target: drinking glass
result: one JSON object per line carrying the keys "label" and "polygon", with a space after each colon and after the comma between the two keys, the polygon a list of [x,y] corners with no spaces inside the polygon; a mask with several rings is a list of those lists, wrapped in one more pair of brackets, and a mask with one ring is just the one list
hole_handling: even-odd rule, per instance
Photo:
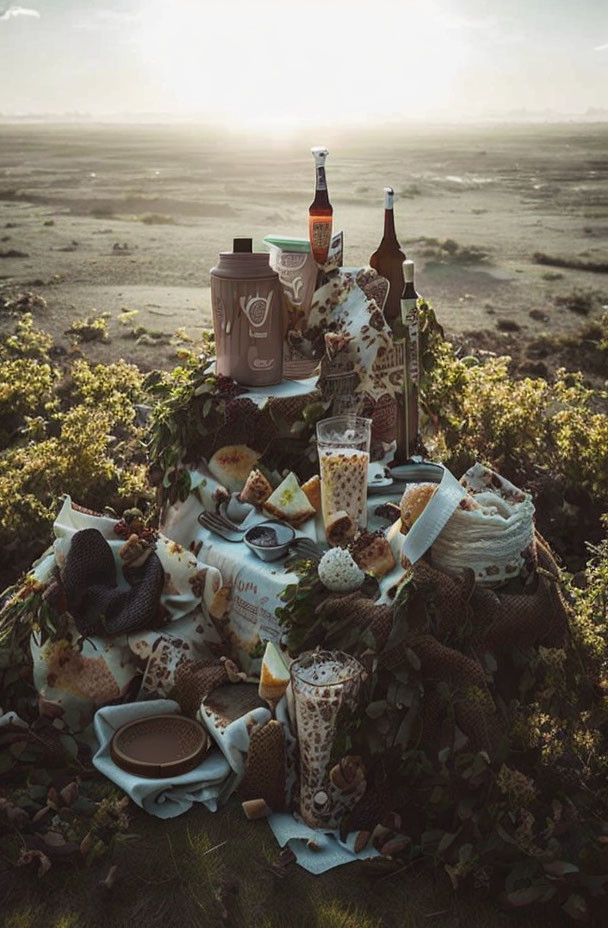
{"label": "drinking glass", "polygon": [[355,804],[359,797],[356,793],[338,795],[329,779],[332,748],[336,736],[338,716],[342,707],[355,710],[365,671],[361,664],[353,657],[343,652],[314,651],[304,653],[292,663],[290,669],[300,761],[299,813],[302,819],[312,827],[337,827],[344,814]]}
{"label": "drinking glass", "polygon": [[372,420],[354,415],[343,415],[322,420],[316,424],[317,442],[320,466],[322,508],[325,528],[331,516],[340,511],[346,511],[361,530],[367,526],[367,492],[368,470]]}

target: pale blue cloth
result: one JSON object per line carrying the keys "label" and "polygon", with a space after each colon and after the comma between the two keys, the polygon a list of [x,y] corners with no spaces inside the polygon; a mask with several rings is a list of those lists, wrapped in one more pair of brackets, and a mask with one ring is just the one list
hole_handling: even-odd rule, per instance
{"label": "pale blue cloth", "polygon": [[[353,862],[379,856],[380,852],[371,844],[358,853],[354,852],[354,843],[358,832],[351,832],[344,843],[340,838],[338,830],[328,830],[314,829],[287,813],[276,813],[267,818],[269,825],[280,847],[288,846],[295,854],[297,863],[304,869],[313,874],[318,875],[338,866]],[[309,845],[312,841],[315,849]]]}
{"label": "pale blue cloth", "polygon": [[160,714],[180,714],[180,707],[174,700],[155,700],[101,708],[95,715],[94,728],[99,748],[93,759],[93,763],[97,770],[126,792],[134,802],[148,813],[163,819],[177,817],[190,809],[194,803],[202,803],[211,811],[216,811],[226,785],[233,783],[233,773],[227,760],[218,748],[213,748],[195,769],[180,776],[164,779],[154,779],[138,777],[123,770],[114,763],[110,754],[110,742],[116,730],[132,720]]}

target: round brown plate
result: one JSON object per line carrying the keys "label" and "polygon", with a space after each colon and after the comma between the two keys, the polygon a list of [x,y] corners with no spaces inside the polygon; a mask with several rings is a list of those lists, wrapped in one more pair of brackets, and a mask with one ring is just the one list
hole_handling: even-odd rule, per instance
{"label": "round brown plate", "polygon": [[157,779],[179,776],[195,768],[200,762],[209,748],[209,739],[206,731],[199,723],[185,716],[173,715],[157,715],[135,720],[126,724],[116,731],[111,741],[110,750],[112,759],[121,769],[138,776]]}

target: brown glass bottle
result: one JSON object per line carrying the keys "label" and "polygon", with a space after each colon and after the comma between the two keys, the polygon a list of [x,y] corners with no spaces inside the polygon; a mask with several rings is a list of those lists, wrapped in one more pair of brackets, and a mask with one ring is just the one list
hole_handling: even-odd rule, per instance
{"label": "brown glass bottle", "polygon": [[318,147],[311,150],[315,160],[315,197],[309,209],[309,235],[312,254],[317,264],[322,267],[326,264],[331,241],[333,218],[333,209],[329,200],[325,170],[325,161],[329,151],[325,148]]}
{"label": "brown glass bottle", "polygon": [[419,297],[414,286],[414,261],[404,260],[402,267],[404,283],[400,304],[400,317],[405,335],[403,393],[397,400],[398,411],[397,418],[397,447],[395,459],[398,463],[404,463],[414,455],[420,446],[419,397],[420,369],[419,324],[417,301]]}
{"label": "brown glass bottle", "polygon": [[404,285],[402,265],[407,256],[402,250],[395,231],[393,202],[395,193],[391,187],[384,188],[385,200],[384,233],[378,249],[374,252],[370,259],[370,264],[376,271],[390,282],[390,288],[384,308],[385,316],[390,325],[401,318],[400,307],[400,301]]}

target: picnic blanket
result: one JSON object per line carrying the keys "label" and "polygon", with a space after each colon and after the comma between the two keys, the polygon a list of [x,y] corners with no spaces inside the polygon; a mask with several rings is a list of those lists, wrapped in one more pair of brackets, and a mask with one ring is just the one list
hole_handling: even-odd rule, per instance
{"label": "picnic blanket", "polygon": [[[59,704],[70,730],[78,732],[88,728],[98,707],[136,699],[150,663],[165,696],[173,683],[173,673],[181,660],[192,657],[218,659],[224,651],[222,641],[208,609],[222,583],[219,571],[202,563],[190,552],[160,533],[155,540],[154,552],[133,584],[133,571],[126,569],[119,554],[126,542],[115,533],[120,520],[81,511],[67,497],[54,524],[55,543],[33,568],[35,578],[49,585],[55,576],[64,584],[67,601],[64,606],[65,632],[62,637],[42,642],[36,633],[31,638],[35,685],[42,699]],[[171,661],[158,661],[156,655],[170,651]]]}

